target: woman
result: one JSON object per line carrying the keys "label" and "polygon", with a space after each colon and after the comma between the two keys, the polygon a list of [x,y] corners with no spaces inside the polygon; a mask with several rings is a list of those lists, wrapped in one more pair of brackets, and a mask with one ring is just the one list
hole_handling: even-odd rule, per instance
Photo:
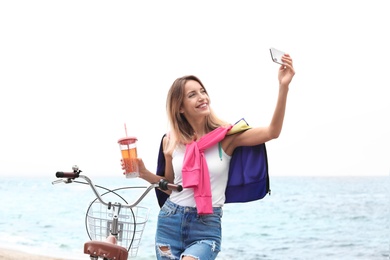
{"label": "woman", "polygon": [[[208,259],[215,259],[221,248],[221,227],[222,207],[225,201],[225,192],[230,159],[236,147],[243,146],[255,146],[276,138],[280,135],[284,119],[288,91],[290,82],[295,74],[291,57],[286,53],[282,58],[284,65],[280,66],[278,73],[279,87],[279,93],[272,120],[268,126],[252,128],[237,134],[229,135],[228,133],[232,126],[218,118],[210,108],[210,99],[205,88],[200,80],[194,76],[187,76],[176,79],[169,91],[167,99],[167,111],[171,129],[169,134],[163,138],[163,149],[165,160],[165,177],[169,182],[183,185],[184,189],[180,192],[173,191],[161,209],[159,214],[156,238],[156,251],[157,259],[181,259],[185,260]],[[161,177],[147,170],[141,158],[138,159],[140,177],[151,183],[157,183]]]}

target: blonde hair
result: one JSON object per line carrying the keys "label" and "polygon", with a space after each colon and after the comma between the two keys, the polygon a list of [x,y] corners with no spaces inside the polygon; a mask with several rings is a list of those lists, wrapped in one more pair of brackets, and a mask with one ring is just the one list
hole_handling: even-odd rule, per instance
{"label": "blonde hair", "polygon": [[[182,106],[185,93],[184,88],[186,83],[191,80],[196,81],[202,86],[207,95],[208,95],[207,91],[200,79],[192,75],[188,75],[176,79],[173,83],[168,93],[166,103],[166,109],[170,127],[169,140],[167,151],[172,151],[179,144],[185,144],[189,143],[193,141],[194,135],[194,131],[189,123],[185,117],[180,111]],[[209,132],[217,128],[217,127],[227,125],[226,122],[218,118],[212,109],[210,107],[210,114],[206,118],[205,128],[206,132]]]}

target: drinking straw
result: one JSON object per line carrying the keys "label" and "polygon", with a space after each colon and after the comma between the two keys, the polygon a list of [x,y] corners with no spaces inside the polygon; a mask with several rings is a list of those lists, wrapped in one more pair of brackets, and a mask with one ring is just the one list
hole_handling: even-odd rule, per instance
{"label": "drinking straw", "polygon": [[[130,159],[130,149],[128,141],[126,144],[127,144],[127,150],[128,156]],[[124,125],[126,137],[128,137],[127,131],[127,127],[125,122]],[[125,168],[127,168],[126,163],[125,161]],[[127,171],[127,170],[128,169],[124,170]]]}
{"label": "drinking straw", "polygon": [[124,125],[126,137],[128,137],[127,131],[127,127],[125,122]]}

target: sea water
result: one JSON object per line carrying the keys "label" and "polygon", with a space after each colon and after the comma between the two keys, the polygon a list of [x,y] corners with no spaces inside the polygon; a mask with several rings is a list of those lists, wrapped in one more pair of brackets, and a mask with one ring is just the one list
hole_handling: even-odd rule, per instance
{"label": "sea water", "polygon": [[[268,260],[287,259],[365,259],[370,260],[389,259],[390,235],[389,223],[390,215],[389,177],[271,177],[271,194],[258,201],[246,203],[225,204],[222,222],[222,250],[217,259],[264,259]],[[32,253],[54,256],[70,259],[88,259],[88,255],[83,255],[83,245],[89,238],[85,225],[86,212],[90,204],[95,198],[93,192],[87,185],[74,183],[53,185],[54,175],[45,177],[2,177],[0,184],[1,205],[0,210],[0,247],[12,248]],[[144,230],[136,259],[155,259],[154,246],[154,238],[157,216],[159,208],[153,189],[145,198],[140,205],[150,208],[149,217]],[[127,179],[121,176],[115,177],[97,177],[89,176],[95,184],[110,189],[127,186],[144,186],[148,184],[141,179]],[[140,188],[122,190],[121,197],[130,204],[140,193]]]}

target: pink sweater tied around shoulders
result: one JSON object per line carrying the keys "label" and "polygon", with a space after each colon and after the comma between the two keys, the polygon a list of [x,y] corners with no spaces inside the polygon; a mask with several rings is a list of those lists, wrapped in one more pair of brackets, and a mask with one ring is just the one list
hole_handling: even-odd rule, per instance
{"label": "pink sweater tied around shoulders", "polygon": [[186,149],[184,157],[182,172],[183,184],[183,188],[193,188],[196,205],[198,214],[211,214],[213,213],[211,188],[209,172],[206,159],[205,158],[204,151],[224,139],[225,135],[233,126],[228,127],[219,127],[202,137],[198,141],[194,141],[186,145]]}

